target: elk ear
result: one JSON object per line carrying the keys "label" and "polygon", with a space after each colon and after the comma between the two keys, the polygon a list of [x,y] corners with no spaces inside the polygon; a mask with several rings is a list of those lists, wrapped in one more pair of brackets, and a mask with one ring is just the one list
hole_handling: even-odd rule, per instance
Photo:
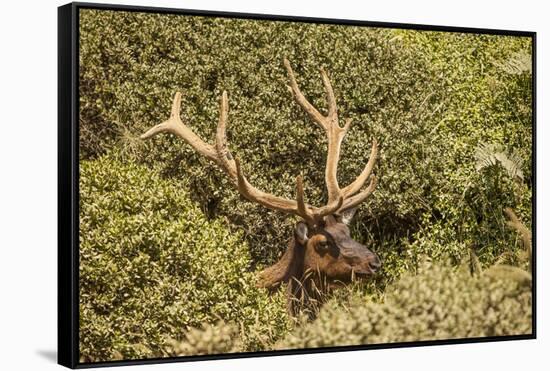
{"label": "elk ear", "polygon": [[341,220],[343,224],[349,225],[352,221],[354,217],[357,210],[357,207],[354,207],[347,210],[346,210],[340,214]]}
{"label": "elk ear", "polygon": [[308,240],[309,239],[308,234],[308,228],[306,223],[302,222],[298,222],[295,227],[295,232],[294,230],[295,237],[299,244],[304,245]]}
{"label": "elk ear", "polygon": [[328,226],[335,224],[340,221],[337,215],[327,215],[324,219],[325,225]]}

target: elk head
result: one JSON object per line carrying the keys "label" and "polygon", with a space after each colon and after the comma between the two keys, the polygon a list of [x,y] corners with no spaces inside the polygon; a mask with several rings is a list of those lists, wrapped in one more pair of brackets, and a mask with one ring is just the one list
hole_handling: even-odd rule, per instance
{"label": "elk head", "polygon": [[[162,132],[171,133],[183,139],[198,152],[218,165],[226,174],[243,197],[271,209],[295,215],[300,219],[295,228],[287,250],[278,262],[259,273],[259,287],[274,288],[287,281],[291,296],[303,295],[314,282],[328,281],[330,286],[338,282],[343,283],[349,282],[354,277],[367,277],[375,273],[381,266],[379,258],[365,246],[352,239],[347,224],[352,217],[358,205],[367,199],[375,189],[377,182],[376,177],[371,174],[376,161],[378,152],[376,139],[373,143],[369,160],[360,175],[350,184],[342,188],[338,185],[337,172],[341,143],[351,124],[351,120],[347,120],[343,126],[339,126],[335,95],[330,81],[325,71],[321,68],[321,74],[327,98],[328,108],[328,115],[321,114],[304,96],[298,86],[289,62],[285,58],[284,63],[290,79],[289,89],[298,103],[318,127],[324,131],[327,137],[328,149],[325,173],[325,180],[328,196],[328,203],[320,208],[305,203],[302,177],[298,176],[296,182],[296,199],[292,200],[266,193],[252,186],[244,175],[238,159],[231,155],[227,145],[226,134],[226,125],[228,117],[228,94],[224,91],[221,98],[219,119],[214,146],[206,143],[191,130],[180,118],[181,93],[177,92],[174,98],[170,118],[166,121],[148,130],[141,138],[146,139]],[[369,185],[362,190],[368,179]]]}

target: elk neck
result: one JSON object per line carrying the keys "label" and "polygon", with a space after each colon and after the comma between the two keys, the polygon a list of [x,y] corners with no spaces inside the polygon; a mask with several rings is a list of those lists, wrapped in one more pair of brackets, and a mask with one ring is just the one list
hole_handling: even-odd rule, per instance
{"label": "elk neck", "polygon": [[285,252],[278,262],[260,272],[258,286],[273,289],[277,288],[282,282],[287,282],[294,277],[301,277],[303,273],[303,264],[305,252],[305,246],[300,245],[293,236],[289,242]]}

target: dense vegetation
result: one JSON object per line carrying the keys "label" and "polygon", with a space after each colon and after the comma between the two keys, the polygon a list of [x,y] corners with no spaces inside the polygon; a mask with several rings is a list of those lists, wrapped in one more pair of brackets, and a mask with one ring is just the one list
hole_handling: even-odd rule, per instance
{"label": "dense vegetation", "polygon": [[81,357],[85,360],[109,359],[118,355],[131,358],[167,355],[165,348],[169,337],[183,337],[186,329],[222,319],[241,323],[243,343],[253,351],[262,343],[271,340],[272,335],[286,331],[288,324],[282,292],[270,298],[255,287],[255,275],[249,271],[250,257],[247,247],[242,241],[242,233],[230,233],[220,220],[207,220],[175,181],[160,179],[145,168],[132,164],[103,159],[81,162],[80,184],[81,190],[80,319]]}
{"label": "dense vegetation", "polygon": [[[436,265],[424,262],[420,268],[418,274],[405,276],[387,290],[382,303],[356,288],[348,289],[325,304],[317,319],[312,322],[302,321],[294,330],[274,345],[275,349],[307,348],[429,340],[456,339],[531,333],[531,289],[529,277],[493,274],[496,266],[480,275],[472,275],[465,265],[457,270],[445,265]],[[172,344],[171,355],[208,354],[243,350],[236,326],[231,323],[218,323],[187,332],[185,340]]]}
{"label": "dense vegetation", "polygon": [[[81,14],[80,69],[81,242],[80,323],[81,358],[87,361],[294,347],[524,333],[530,333],[530,292],[523,283],[510,283],[500,276],[471,277],[454,266],[471,257],[484,269],[498,263],[520,264],[518,234],[506,227],[502,209],[510,206],[530,228],[532,176],[530,42],[529,38],[324,25],[84,10]],[[296,105],[286,88],[287,80],[282,63],[283,56],[290,59],[304,93],[321,109],[326,107],[318,67],[327,69],[335,89],[341,118],[351,117],[355,123],[345,140],[339,168],[339,182],[350,183],[366,163],[372,138],[377,138],[382,152],[375,171],[380,181],[376,192],[359,211],[352,227],[353,237],[381,255],[385,267],[374,281],[354,284],[347,295],[336,293],[311,324],[286,316],[283,289],[273,296],[255,287],[255,271],[275,261],[285,247],[295,219],[242,200],[218,169],[177,138],[166,134],[144,143],[138,135],[168,117],[174,91],[183,91],[182,118],[204,139],[213,142],[221,91],[228,90],[230,109],[228,134],[231,151],[243,159],[247,174],[258,188],[282,196],[293,197],[295,175],[304,173],[308,201],[321,205],[324,200],[325,137]],[[426,297],[427,302],[399,302],[399,292],[448,292]],[[488,312],[507,320],[500,328],[486,318]],[[467,321],[474,327],[451,329],[450,321]],[[421,267],[426,255],[435,261],[428,272]],[[443,314],[437,316],[432,301],[440,297]],[[414,335],[403,332],[413,321],[418,328]],[[332,330],[340,323],[344,332]]]}
{"label": "dense vegetation", "polygon": [[472,276],[466,268],[456,271],[448,267],[429,264],[419,269],[418,275],[408,275],[399,280],[395,287],[389,287],[383,303],[372,302],[372,298],[359,295],[350,295],[350,302],[343,305],[341,301],[331,301],[323,308],[318,319],[312,323],[300,327],[277,345],[278,348],[313,347],[380,343],[465,338],[531,333],[531,288],[529,279],[519,280],[512,276],[500,276],[490,275],[490,271],[480,276]]}

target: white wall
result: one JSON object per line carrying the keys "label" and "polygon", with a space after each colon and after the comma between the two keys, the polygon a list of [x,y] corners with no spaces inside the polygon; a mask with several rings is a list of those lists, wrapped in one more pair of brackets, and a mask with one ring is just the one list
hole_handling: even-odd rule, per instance
{"label": "white wall", "polygon": [[[0,370],[46,370],[55,368],[56,326],[56,67],[57,6],[64,3],[57,1],[15,1],[2,2],[0,29],[0,87],[2,94],[0,101],[0,327]],[[545,89],[549,84],[547,72],[550,28],[543,1],[479,1],[464,0],[447,3],[443,1],[360,1],[342,0],[326,2],[317,1],[277,0],[268,2],[235,0],[151,1],[117,1],[126,4],[202,9],[409,23],[525,30],[538,32],[538,245],[538,287],[546,291],[539,290],[539,339],[535,341],[505,342],[293,356],[143,366],[138,369],[191,370],[254,369],[274,370],[304,368],[324,370],[351,368],[358,369],[468,370],[473,369],[525,370],[543,368],[537,365],[548,358],[543,349],[550,349],[548,312],[549,254],[547,250],[549,218],[544,212],[550,193],[544,191],[549,175],[548,167],[550,134],[545,124],[548,114]]]}

